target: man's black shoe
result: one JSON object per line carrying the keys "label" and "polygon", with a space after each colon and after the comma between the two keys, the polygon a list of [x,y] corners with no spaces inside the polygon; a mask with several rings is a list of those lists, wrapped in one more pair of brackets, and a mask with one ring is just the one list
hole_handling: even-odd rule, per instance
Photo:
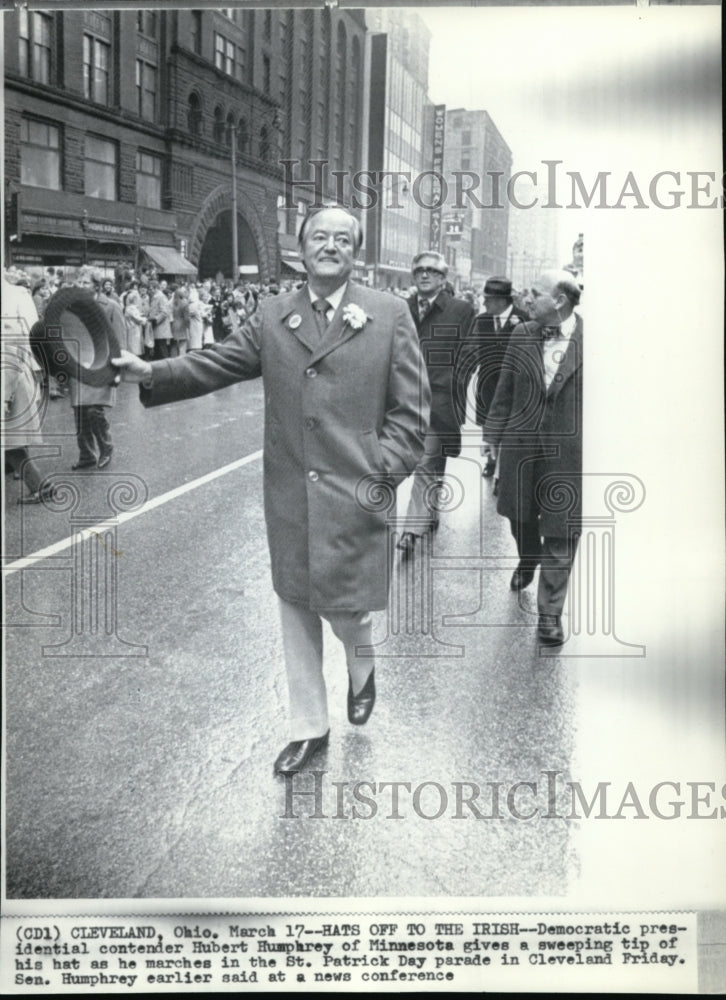
{"label": "man's black shoe", "polygon": [[325,734],[319,737],[300,741],[291,741],[278,756],[274,764],[274,770],[276,774],[287,774],[299,771],[309,762],[316,752],[326,747],[328,743],[329,735],[329,729]]}
{"label": "man's black shoe", "polygon": [[515,570],[510,581],[510,589],[513,591],[520,591],[530,585],[534,577],[534,569],[525,567],[520,564]]}
{"label": "man's black shoe", "polygon": [[75,470],[92,467],[96,467],[97,464],[95,459],[80,459],[70,467]]}
{"label": "man's black shoe", "polygon": [[349,684],[347,702],[348,720],[355,725],[364,725],[368,720],[374,707],[376,696],[374,668],[372,668],[368,678],[360,692],[355,696],[352,691],[352,684],[349,676]]}
{"label": "man's black shoe", "polygon": [[565,638],[560,615],[540,614],[538,622],[538,636],[541,643],[548,646],[558,646],[564,644]]}
{"label": "man's black shoe", "polygon": [[99,469],[102,469],[106,467],[110,464],[112,456],[112,452],[110,451],[101,454],[97,464]]}

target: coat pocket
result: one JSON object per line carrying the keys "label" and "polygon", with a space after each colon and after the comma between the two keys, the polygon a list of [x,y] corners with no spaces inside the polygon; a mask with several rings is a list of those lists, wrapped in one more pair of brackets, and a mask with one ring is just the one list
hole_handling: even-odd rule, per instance
{"label": "coat pocket", "polygon": [[387,471],[385,461],[379,439],[376,431],[371,429],[363,432],[361,437],[364,453],[371,468],[375,471],[383,473]]}

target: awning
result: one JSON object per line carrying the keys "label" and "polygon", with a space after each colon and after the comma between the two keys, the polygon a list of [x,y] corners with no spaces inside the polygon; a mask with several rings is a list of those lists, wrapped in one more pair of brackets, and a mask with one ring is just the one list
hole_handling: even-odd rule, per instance
{"label": "awning", "polygon": [[305,274],[306,270],[302,262],[297,260],[281,258],[281,263],[295,273]]}
{"label": "awning", "polygon": [[239,274],[248,275],[256,274],[260,271],[257,265],[239,265],[238,270]]}
{"label": "awning", "polygon": [[189,275],[197,273],[197,268],[175,249],[171,247],[161,246],[147,246],[141,247],[147,255],[158,267],[161,273],[176,275]]}
{"label": "awning", "polygon": [[399,265],[385,264],[380,262],[376,265],[379,270],[391,271],[393,272],[407,274],[411,274],[411,268],[409,267],[397,266]]}

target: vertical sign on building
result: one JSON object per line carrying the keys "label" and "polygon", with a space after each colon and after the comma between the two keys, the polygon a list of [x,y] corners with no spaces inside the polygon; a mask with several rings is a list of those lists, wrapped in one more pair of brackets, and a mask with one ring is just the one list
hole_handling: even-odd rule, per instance
{"label": "vertical sign on building", "polygon": [[443,175],[445,122],[446,105],[436,105],[434,109],[433,148],[433,158],[432,163],[433,179],[431,204],[436,207],[432,207],[430,221],[430,238],[429,243],[430,249],[441,252],[442,202],[443,198],[440,179]]}

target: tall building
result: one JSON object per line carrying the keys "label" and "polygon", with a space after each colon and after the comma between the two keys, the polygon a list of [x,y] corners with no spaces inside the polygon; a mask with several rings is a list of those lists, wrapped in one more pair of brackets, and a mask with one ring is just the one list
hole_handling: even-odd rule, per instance
{"label": "tall building", "polygon": [[421,175],[431,168],[432,148],[430,138],[434,108],[428,97],[428,76],[430,32],[419,16],[400,8],[390,7],[369,10],[365,13],[369,34],[370,101],[367,166],[368,170],[392,172],[394,176],[386,178],[378,188],[376,205],[366,212],[366,261],[371,282],[381,287],[406,287],[411,283],[410,266],[413,255],[428,246],[429,226],[429,211],[423,207],[419,184]]}
{"label": "tall building", "polygon": [[[239,9],[29,12],[22,9],[5,15],[5,85],[7,256],[19,263],[76,264],[86,261],[110,268],[121,262],[153,261],[163,273],[231,274],[235,199],[238,261],[245,272],[267,280],[301,270],[294,242],[300,215],[314,194],[304,189],[291,209],[285,205],[285,159],[306,161],[318,157],[347,166],[360,161],[363,107],[362,92],[365,27],[359,12]],[[308,162],[296,164],[294,177],[304,177]]]}
{"label": "tall building", "polygon": [[[443,208],[442,230],[445,249],[450,266],[460,284],[478,287],[490,276],[506,274],[509,213],[506,190],[512,167],[512,152],[488,112],[484,110],[459,109],[447,110],[444,146],[444,174],[449,187],[449,198]],[[457,196],[456,173],[461,177],[461,190],[472,189],[473,197]]]}
{"label": "tall building", "polygon": [[510,227],[508,257],[508,273],[516,289],[521,290],[529,287],[536,276],[544,270],[562,267],[558,252],[558,220],[560,212],[541,207],[546,198],[530,179],[521,175],[517,180],[515,196],[519,205],[532,207],[519,208],[513,204],[510,210]]}

